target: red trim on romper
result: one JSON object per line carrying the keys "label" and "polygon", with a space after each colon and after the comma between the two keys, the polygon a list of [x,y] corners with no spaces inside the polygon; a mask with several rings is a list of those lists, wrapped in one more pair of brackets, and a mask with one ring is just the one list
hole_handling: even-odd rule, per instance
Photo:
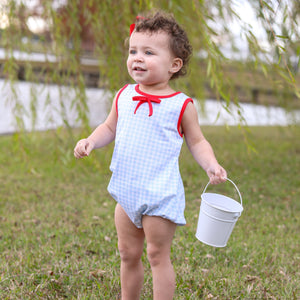
{"label": "red trim on romper", "polygon": [[161,95],[146,94],[148,93],[143,92],[139,89],[139,85],[138,83],[135,87],[136,92],[144,96],[150,96],[154,97],[153,96],[157,98],[169,98],[181,93],[182,92],[178,92],[172,93],[174,94],[159,96]]}
{"label": "red trim on romper", "polygon": [[187,106],[189,102],[192,102],[193,104],[193,100],[191,98],[187,98],[184,103],[181,110],[177,125],[177,129],[180,136],[183,137],[183,132],[180,132],[180,127],[183,116],[184,113]]}
{"label": "red trim on romper", "polygon": [[118,116],[118,100],[121,93],[129,84],[126,84],[125,86],[120,89],[117,95],[116,100],[116,108],[117,118]]}

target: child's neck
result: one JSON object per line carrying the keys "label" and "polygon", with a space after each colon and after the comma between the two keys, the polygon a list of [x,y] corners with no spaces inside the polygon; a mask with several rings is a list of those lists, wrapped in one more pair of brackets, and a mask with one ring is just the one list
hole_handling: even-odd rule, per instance
{"label": "child's neck", "polygon": [[169,95],[175,92],[169,85],[170,84],[158,85],[159,84],[153,85],[147,85],[139,84],[139,88],[142,92],[153,95],[161,95],[159,96]]}

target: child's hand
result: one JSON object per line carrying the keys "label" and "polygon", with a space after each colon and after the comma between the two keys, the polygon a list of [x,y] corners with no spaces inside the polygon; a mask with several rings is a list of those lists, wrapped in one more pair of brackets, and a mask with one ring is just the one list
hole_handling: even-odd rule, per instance
{"label": "child's hand", "polygon": [[221,166],[219,165],[216,165],[209,167],[207,171],[207,174],[210,180],[210,184],[218,184],[222,182],[225,182],[227,177],[227,173],[225,169]]}
{"label": "child's hand", "polygon": [[89,155],[92,150],[93,150],[94,146],[93,142],[87,139],[81,139],[83,140],[79,140],[74,149],[74,156],[77,158],[82,158]]}

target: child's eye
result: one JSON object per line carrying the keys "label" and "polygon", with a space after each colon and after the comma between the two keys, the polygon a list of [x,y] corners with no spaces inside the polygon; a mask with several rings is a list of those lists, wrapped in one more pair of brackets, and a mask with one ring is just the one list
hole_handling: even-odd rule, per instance
{"label": "child's eye", "polygon": [[148,55],[153,55],[153,52],[149,51],[145,51],[145,54]]}
{"label": "child's eye", "polygon": [[129,50],[129,54],[136,54],[137,51],[135,50]]}

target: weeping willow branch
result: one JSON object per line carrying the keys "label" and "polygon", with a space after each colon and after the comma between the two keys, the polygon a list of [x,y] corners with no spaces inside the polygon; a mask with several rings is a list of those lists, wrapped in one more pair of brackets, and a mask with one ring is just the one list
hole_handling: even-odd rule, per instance
{"label": "weeping willow branch", "polygon": [[[232,104],[239,109],[241,126],[245,124],[242,113],[239,108],[240,101],[257,101],[252,88],[257,86],[262,90],[267,86],[272,86],[277,93],[290,89],[290,81],[293,85],[293,90],[299,98],[299,91],[296,78],[292,73],[284,56],[282,58],[289,75],[284,77],[280,68],[274,68],[271,62],[265,63],[260,60],[261,54],[265,54],[260,46],[255,33],[241,28],[241,35],[246,35],[249,47],[249,58],[245,60],[238,60],[227,57],[222,51],[222,46],[227,43],[236,49],[230,25],[233,21],[240,19],[232,0],[193,0],[188,3],[184,0],[101,0],[69,0],[63,5],[54,6],[55,2],[48,0],[38,1],[36,7],[28,7],[28,1],[10,0],[4,7],[2,3],[3,12],[7,17],[8,23],[2,31],[1,47],[5,49],[6,57],[3,73],[12,88],[9,101],[14,102],[16,118],[20,127],[24,126],[22,119],[25,113],[32,115],[32,128],[37,118],[36,108],[40,101],[37,89],[32,88],[32,99],[29,113],[25,112],[14,86],[20,80],[48,85],[55,84],[59,89],[59,107],[65,126],[71,130],[68,118],[65,112],[66,107],[74,108],[77,114],[77,121],[83,127],[89,130],[89,115],[86,91],[89,74],[97,74],[95,87],[111,91],[111,96],[123,85],[131,80],[126,69],[127,48],[124,43],[129,33],[129,26],[140,12],[156,8],[171,12],[187,31],[194,49],[194,55],[189,66],[190,71],[187,77],[172,83],[175,89],[180,89],[200,101],[208,97],[220,100],[229,112]],[[269,7],[265,1],[261,0],[257,12],[264,15],[267,22],[265,29],[271,31],[275,42],[275,47],[280,48],[276,34],[266,13]],[[15,54],[16,49],[29,57],[33,53],[43,54],[44,59],[40,61],[22,61]],[[34,20],[44,24],[42,32],[34,32],[30,25]],[[57,99],[52,99],[49,93],[45,106],[55,105]],[[264,78],[264,86],[262,86],[261,74],[256,70],[260,63]],[[292,24],[289,16],[285,11],[285,24]],[[281,90],[278,90],[278,76],[282,77]],[[83,64],[86,59],[94,63],[88,65]],[[256,71],[255,76],[250,75],[252,70]],[[277,99],[271,99],[278,105]],[[66,87],[70,89],[67,93]]]}
{"label": "weeping willow branch", "polygon": [[286,57],[281,53],[286,51],[285,47],[280,46],[280,44],[278,40],[278,36],[285,39],[290,39],[289,37],[280,35],[276,35],[275,31],[272,25],[271,24],[270,20],[267,16],[266,12],[267,8],[271,13],[275,14],[273,10],[265,1],[261,0],[260,0],[260,4],[262,8],[262,12],[264,15],[265,20],[266,20],[270,31],[273,37],[274,41],[274,43],[279,51],[280,58],[283,60],[284,66],[288,73],[290,79],[295,91],[295,93],[300,100],[300,95],[299,88],[296,83],[295,77],[293,75],[287,62]]}

